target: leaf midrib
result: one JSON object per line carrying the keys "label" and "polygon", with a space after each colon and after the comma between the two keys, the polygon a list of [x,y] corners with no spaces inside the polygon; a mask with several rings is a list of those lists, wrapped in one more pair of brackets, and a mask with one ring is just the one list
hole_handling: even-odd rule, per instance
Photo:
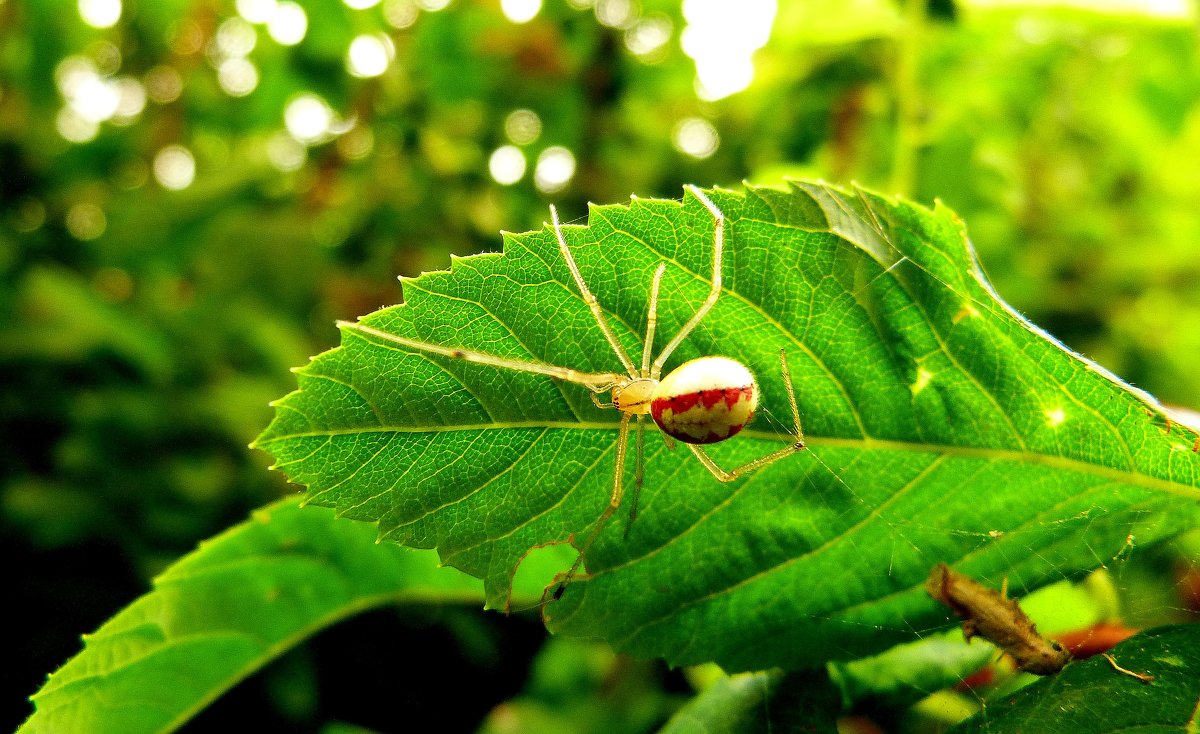
{"label": "leaf midrib", "polygon": [[[991,447],[975,447],[889,439],[826,437],[805,435],[805,443],[809,448],[820,447],[861,450],[883,450],[910,453],[925,453],[963,458],[973,458],[1032,463],[1058,469],[1092,475],[1113,481],[1167,492],[1200,501],[1200,490],[1185,484],[1128,469],[1122,469],[1046,453]],[[367,428],[352,428],[292,433],[276,436],[258,444],[261,448],[277,442],[305,438],[323,438],[381,433],[434,433],[522,429],[606,430],[618,431],[618,422],[580,421],[515,421],[502,423],[456,424],[432,426],[383,426]],[[790,440],[788,436],[752,429],[739,432],[739,437],[784,443]]]}

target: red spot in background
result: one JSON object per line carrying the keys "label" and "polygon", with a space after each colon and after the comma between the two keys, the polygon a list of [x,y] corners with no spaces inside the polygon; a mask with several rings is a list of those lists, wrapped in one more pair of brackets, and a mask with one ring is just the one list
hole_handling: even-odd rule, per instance
{"label": "red spot in background", "polygon": [[1185,606],[1193,612],[1200,612],[1200,566],[1182,563],[1176,572],[1176,589],[1180,599]]}
{"label": "red spot in background", "polygon": [[1137,629],[1130,628],[1118,622],[1101,622],[1089,627],[1072,631],[1055,636],[1058,642],[1069,651],[1074,659],[1081,660],[1105,652],[1117,644],[1137,633]]}
{"label": "red spot in background", "polygon": [[842,734],[884,734],[884,730],[876,722],[864,715],[857,714],[847,716],[843,716],[837,720],[837,731]]}
{"label": "red spot in background", "polygon": [[989,664],[972,674],[964,678],[955,686],[955,690],[966,692],[991,685],[996,682],[996,672],[994,666]]}

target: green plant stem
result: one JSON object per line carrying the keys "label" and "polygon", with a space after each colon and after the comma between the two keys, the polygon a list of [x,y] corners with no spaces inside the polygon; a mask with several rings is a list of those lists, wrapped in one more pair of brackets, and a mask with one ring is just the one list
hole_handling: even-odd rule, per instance
{"label": "green plant stem", "polygon": [[925,0],[900,0],[903,19],[902,28],[896,39],[895,65],[892,74],[892,85],[896,106],[896,130],[894,142],[890,188],[892,193],[907,196],[911,195],[915,185],[916,154],[922,135],[922,123],[923,107],[919,80],[920,56],[925,24]]}

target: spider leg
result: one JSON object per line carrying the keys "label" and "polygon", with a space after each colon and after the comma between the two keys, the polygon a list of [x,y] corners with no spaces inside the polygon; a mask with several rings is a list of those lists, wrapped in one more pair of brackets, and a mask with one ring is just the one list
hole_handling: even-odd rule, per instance
{"label": "spider leg", "polygon": [[584,560],[588,551],[620,504],[623,496],[623,478],[631,415],[627,413],[622,413],[617,440],[613,491],[608,505],[601,514],[583,543],[579,548],[579,555],[561,581],[557,584],[553,596],[554,600],[559,598],[565,588],[575,576]]}
{"label": "spider leg", "polygon": [[521,361],[474,351],[431,344],[399,336],[359,323],[338,320],[337,327],[350,330],[409,349],[427,352],[477,363],[524,372],[545,375],[550,377],[585,386],[594,393],[601,393],[612,388],[612,386],[628,379],[613,373],[589,373],[542,363]]}
{"label": "spider leg", "polygon": [[625,528],[625,537],[627,538],[630,530],[637,516],[639,498],[644,482],[644,460],[645,426],[646,415],[640,413],[637,417],[635,440],[635,482],[630,504],[629,521]]}
{"label": "spider leg", "polygon": [[617,407],[614,402],[605,402],[600,400],[597,393],[592,393],[590,396],[593,402],[598,408],[607,409],[613,409]]}
{"label": "spider leg", "polygon": [[641,377],[650,377],[650,362],[657,322],[657,314],[658,298],[661,281],[667,264],[664,262],[659,264],[654,274],[651,287],[645,341],[642,358]]}
{"label": "spider leg", "polygon": [[806,449],[800,417],[785,350],[780,350],[780,356],[782,373],[794,422],[795,431],[793,435],[794,442],[789,446],[749,462],[732,470],[725,470],[718,466],[702,447],[694,444],[686,444],[703,466],[719,480],[723,482],[730,482],[748,473]]}
{"label": "spider leg", "polygon": [[688,186],[686,187],[708,210],[714,218],[714,248],[712,286],[705,300],[689,320],[664,348],[653,364],[651,375],[652,379],[658,379],[665,363],[672,353],[702,320],[717,301],[722,287],[722,260],[725,217],[719,208],[697,187]]}
{"label": "spider leg", "polygon": [[563,234],[556,208],[552,204],[550,210],[552,215],[553,229],[564,259],[585,301],[595,317],[603,334],[628,372],[630,378],[639,376],[630,358],[616,337],[603,312],[596,298],[589,289],[580,272]]}

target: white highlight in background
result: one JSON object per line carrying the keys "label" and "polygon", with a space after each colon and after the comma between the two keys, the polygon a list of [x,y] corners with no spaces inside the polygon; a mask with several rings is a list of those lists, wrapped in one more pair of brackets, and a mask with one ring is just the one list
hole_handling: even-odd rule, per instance
{"label": "white highlight in background", "polygon": [[502,11],[507,18],[514,23],[524,23],[533,19],[540,12],[542,5],[542,0],[501,0],[500,3]]}
{"label": "white highlight in background", "polygon": [[382,34],[364,34],[353,39],[348,49],[346,60],[347,69],[351,75],[360,78],[367,78],[380,76],[386,71],[394,55],[394,46],[390,38]]}
{"label": "white highlight in background", "polygon": [[109,28],[113,26],[119,21],[122,11],[122,5],[121,0],[78,0],[78,11],[82,20],[89,25],[96,28]]}
{"label": "white highlight in background", "polygon": [[639,20],[625,32],[625,46],[633,53],[646,61],[659,60],[665,51],[666,44],[670,41],[673,30],[673,24],[667,16],[660,14],[655,14]]}
{"label": "white highlight in background", "polygon": [[707,120],[696,117],[690,117],[680,121],[675,127],[672,134],[672,141],[677,150],[691,157],[702,160],[711,156],[717,149],[719,145],[719,135],[715,127]]}
{"label": "white highlight in background", "polygon": [[285,46],[292,46],[301,42],[307,33],[307,17],[302,7],[293,2],[281,2],[276,7],[267,25],[268,34],[278,43]]}
{"label": "white highlight in background", "polygon": [[720,99],[745,89],[753,79],[754,73],[752,58],[754,52],[763,47],[769,38],[776,11],[776,0],[744,0],[738,3],[729,3],[722,0],[684,0],[682,11],[687,24],[681,34],[681,45],[685,53],[694,60],[697,72],[697,92],[700,97],[710,101]]}
{"label": "white highlight in background", "polygon": [[277,6],[277,0],[236,0],[236,7],[238,14],[247,21],[257,24],[267,23],[272,17]]}
{"label": "white highlight in background", "polygon": [[418,8],[413,0],[386,0],[383,7],[384,17],[391,26],[399,29],[410,28],[416,21],[419,14]]}
{"label": "white highlight in background", "polygon": [[300,143],[311,144],[318,142],[328,134],[333,123],[333,112],[326,102],[315,94],[304,93],[295,97],[287,104],[284,114],[285,125],[289,133]]}
{"label": "white highlight in background", "polygon": [[191,185],[195,176],[195,161],[191,151],[179,145],[171,145],[163,148],[156,155],[153,162],[153,171],[155,178],[162,187],[172,190],[181,190]]}
{"label": "white highlight in background", "polygon": [[259,80],[259,73],[254,64],[247,59],[239,57],[223,60],[218,68],[218,81],[223,91],[234,97],[240,97],[248,95],[257,87]]}
{"label": "white highlight in background", "polygon": [[511,185],[519,181],[524,175],[527,164],[525,157],[520,149],[512,145],[504,145],[494,151],[489,160],[489,171],[494,180],[503,185]]}
{"label": "white highlight in background", "polygon": [[551,146],[542,151],[537,160],[534,175],[534,182],[538,189],[545,193],[554,193],[565,188],[574,176],[576,165],[575,157],[567,148],[559,146]]}

